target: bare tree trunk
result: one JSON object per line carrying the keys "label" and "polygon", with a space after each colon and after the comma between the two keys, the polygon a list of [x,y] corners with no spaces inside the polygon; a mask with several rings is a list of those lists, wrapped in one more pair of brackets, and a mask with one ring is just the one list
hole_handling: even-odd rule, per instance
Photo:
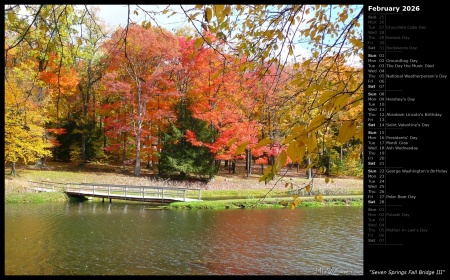
{"label": "bare tree trunk", "polygon": [[251,162],[251,149],[247,149],[246,152],[246,173],[247,177],[249,177],[251,173],[251,167],[252,169]]}
{"label": "bare tree trunk", "polygon": [[125,167],[126,163],[126,132],[123,132],[124,137],[123,138],[123,146],[122,157],[123,167],[122,171],[125,172],[126,170],[126,165]]}
{"label": "bare tree trunk", "polygon": [[142,85],[140,84],[139,83],[138,90],[138,106],[137,111],[138,115],[137,124],[137,128],[135,133],[136,139],[136,153],[135,162],[134,175],[139,177],[140,173],[140,164],[141,144],[141,139],[143,122],[142,117],[144,113],[144,104],[142,104],[141,97],[142,92],[141,89]]}
{"label": "bare tree trunk", "polygon": [[11,171],[10,175],[15,176],[17,175],[16,170],[16,162],[12,162],[11,167]]}
{"label": "bare tree trunk", "polygon": [[134,166],[134,176],[139,176],[139,175],[141,172],[141,138],[139,134],[136,138],[136,162]]}
{"label": "bare tree trunk", "polygon": [[[90,98],[90,93],[89,84],[87,87],[86,93],[86,97],[82,92],[83,108],[83,114],[82,118],[83,122],[82,126],[81,153],[81,160],[83,165],[86,164],[86,144],[87,138],[86,133],[86,124],[88,121],[88,116],[89,108],[88,106]],[[79,86],[81,92],[81,85],[80,87]]]}
{"label": "bare tree trunk", "polygon": [[251,149],[249,149],[249,175],[253,174],[252,173],[252,158]]}
{"label": "bare tree trunk", "polygon": [[[307,174],[307,179],[313,178],[312,177],[312,169],[310,168],[307,169],[307,173],[306,176]],[[310,157],[308,157],[307,160],[307,166],[309,166],[311,162],[310,161]]]}

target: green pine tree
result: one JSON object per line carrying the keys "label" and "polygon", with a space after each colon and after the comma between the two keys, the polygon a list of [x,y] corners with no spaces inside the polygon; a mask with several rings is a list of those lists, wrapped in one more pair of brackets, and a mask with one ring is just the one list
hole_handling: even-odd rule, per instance
{"label": "green pine tree", "polygon": [[158,168],[160,176],[165,177],[177,177],[181,179],[185,179],[193,177],[199,177],[203,179],[211,180],[217,172],[217,167],[214,166],[214,155],[205,147],[197,147],[186,141],[185,136],[187,128],[195,133],[198,140],[205,142],[211,142],[214,140],[215,132],[206,122],[194,118],[189,108],[190,100],[182,99],[176,106],[175,111],[176,117],[176,121],[170,125],[168,129],[162,136],[162,142],[163,144],[161,152],[158,154],[159,158],[159,163]]}

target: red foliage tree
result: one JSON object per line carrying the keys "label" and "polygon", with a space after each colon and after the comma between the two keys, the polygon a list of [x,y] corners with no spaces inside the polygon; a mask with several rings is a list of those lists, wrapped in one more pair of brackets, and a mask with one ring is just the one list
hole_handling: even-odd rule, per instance
{"label": "red foliage tree", "polygon": [[178,42],[173,34],[164,30],[152,28],[146,28],[136,25],[129,25],[127,29],[119,28],[105,44],[104,47],[111,62],[107,72],[112,74],[105,78],[105,87],[114,94],[118,92],[116,88],[123,88],[124,84],[127,85],[127,90],[122,90],[110,106],[116,106],[123,114],[111,114],[108,119],[109,128],[111,132],[111,125],[117,128],[113,130],[117,133],[129,132],[134,141],[135,163],[134,173],[137,177],[140,173],[141,147],[145,144],[144,140],[149,135],[151,127],[144,124],[151,123],[157,126],[158,134],[164,122],[173,117],[170,106],[176,101],[178,94],[172,83],[172,76],[177,65],[175,60],[178,56]]}

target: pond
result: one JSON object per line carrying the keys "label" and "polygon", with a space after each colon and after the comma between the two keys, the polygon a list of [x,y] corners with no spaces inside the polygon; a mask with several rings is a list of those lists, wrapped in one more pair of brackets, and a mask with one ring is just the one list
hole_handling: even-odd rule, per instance
{"label": "pond", "polygon": [[95,201],[72,202],[60,203],[5,204],[5,275],[303,275],[342,274],[363,275],[363,207],[355,206],[350,207],[344,206],[285,209],[169,210],[148,210],[149,205],[129,203],[104,203]]}

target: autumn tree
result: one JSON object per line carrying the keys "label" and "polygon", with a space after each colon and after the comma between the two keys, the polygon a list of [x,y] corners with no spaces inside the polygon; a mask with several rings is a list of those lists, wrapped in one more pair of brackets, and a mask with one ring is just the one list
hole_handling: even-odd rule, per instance
{"label": "autumn tree", "polygon": [[163,121],[171,117],[168,109],[172,102],[176,101],[176,92],[173,88],[170,78],[174,65],[172,61],[177,55],[177,41],[173,34],[167,31],[153,28],[147,28],[137,25],[130,25],[125,28],[119,28],[105,44],[105,49],[111,62],[107,71],[114,74],[115,78],[106,84],[107,88],[119,83],[125,83],[130,89],[122,97],[128,104],[130,109],[128,112],[131,132],[134,139],[135,159],[134,175],[138,176],[140,172],[141,151],[144,123],[154,119],[159,120],[158,125],[161,127]]}
{"label": "autumn tree", "polygon": [[[333,165],[333,157],[338,149],[349,158],[357,158],[362,146],[362,27],[363,5],[208,5],[180,6],[181,12],[192,26],[185,32],[178,31],[179,40],[156,21],[157,12],[149,10],[144,6],[136,5],[135,13],[145,17],[140,25],[132,22],[130,4],[126,26],[116,30],[106,43],[101,41],[108,36],[100,27],[94,11],[86,6],[80,9],[71,5],[5,5],[5,67],[12,65],[27,75],[27,80],[18,75],[11,81],[21,88],[28,112],[37,106],[42,111],[43,121],[38,122],[45,130],[46,137],[63,132],[62,127],[70,123],[78,138],[74,152],[80,150],[82,162],[86,160],[87,143],[98,139],[100,129],[105,128],[104,144],[107,149],[122,150],[123,159],[132,154],[135,159],[134,174],[139,176],[140,162],[145,155],[149,163],[154,160],[154,152],[161,150],[163,132],[179,133],[172,127],[186,129],[185,138],[190,144],[208,148],[216,160],[246,158],[247,171],[251,169],[251,158],[257,158],[258,163],[269,165],[261,179],[268,182],[275,178],[283,167],[290,163],[302,164],[316,172],[329,172]],[[185,109],[195,120],[206,122],[213,138],[206,141],[196,132],[181,124],[173,111],[175,104],[183,105],[186,100],[191,100]],[[170,16],[177,14],[169,5],[161,13]]]}
{"label": "autumn tree", "polygon": [[[362,129],[362,112],[349,116],[349,109],[356,107],[362,103],[362,67],[354,66],[352,72],[345,69],[344,63],[358,65],[357,59],[362,60],[362,31],[360,27],[363,11],[363,5],[300,5],[197,5],[191,9],[182,11],[194,22],[204,23],[209,31],[224,38],[229,45],[229,49],[239,57],[244,55],[248,57],[248,68],[262,61],[270,65],[274,62],[278,67],[273,75],[280,76],[286,64],[292,64],[292,69],[298,71],[292,75],[290,92],[285,97],[286,103],[301,96],[304,106],[297,110],[297,120],[287,125],[283,143],[288,149],[278,155],[270,172],[265,173],[262,179],[273,178],[288,159],[297,160],[306,155],[310,161],[310,165],[318,164],[320,152],[317,140],[325,127],[348,116],[339,131],[339,141],[344,142],[356,136],[362,141],[359,136]],[[310,56],[295,55],[295,48],[308,48]],[[208,40],[199,40],[200,43],[209,43]]]}
{"label": "autumn tree", "polygon": [[[202,120],[210,124],[210,128],[216,136],[211,142],[205,142],[197,138],[194,132],[187,135],[189,141],[194,145],[207,147],[215,156],[215,158],[220,164],[220,160],[231,161],[234,168],[235,166],[235,160],[240,157],[242,152],[236,153],[238,144],[244,142],[257,144],[257,137],[259,126],[246,112],[251,111],[255,101],[248,88],[249,84],[244,85],[242,76],[238,75],[237,69],[240,64],[240,60],[236,60],[227,55],[221,55],[216,52],[211,47],[201,47],[195,46],[200,49],[197,55],[197,65],[201,65],[196,78],[196,86],[189,93],[192,97],[194,101],[190,107],[195,118]],[[213,44],[215,49],[220,49],[222,43],[220,39],[214,36],[205,34],[206,38]]]}
{"label": "autumn tree", "polygon": [[[55,106],[50,106],[54,100],[47,90],[48,85],[42,75],[50,62],[54,62],[58,52],[62,50],[68,29],[66,22],[72,11],[53,6],[38,5],[27,5],[23,6],[15,5],[7,5],[5,9],[5,130],[6,143],[5,148],[6,155],[5,160],[13,163],[13,173],[15,173],[15,164],[20,158],[24,163],[36,161],[42,157],[50,155],[49,149],[55,144],[49,136],[46,126],[51,120],[48,113]],[[55,26],[51,24],[59,15],[61,24]],[[60,67],[61,72],[68,68]],[[62,81],[59,85],[64,87]],[[21,9],[26,11],[21,13]],[[64,65],[60,62],[59,66]]]}
{"label": "autumn tree", "polygon": [[44,156],[52,154],[49,148],[53,147],[51,143],[45,141],[45,130],[44,128],[45,116],[43,116],[39,106],[34,103],[30,96],[27,85],[29,82],[24,74],[19,68],[14,68],[6,72],[7,82],[5,85],[5,153],[5,163],[11,163],[11,175],[16,175],[16,163],[22,160],[25,165],[29,162],[34,162]]}
{"label": "autumn tree", "polygon": [[20,67],[27,66],[25,71],[29,73],[29,81],[33,80],[28,89],[29,99],[42,110],[46,117],[42,125],[46,127],[44,139],[51,142],[55,135],[64,132],[61,128],[61,116],[65,117],[70,110],[70,106],[78,79],[76,72],[72,67],[74,61],[70,55],[73,44],[71,40],[74,33],[73,24],[76,18],[74,6],[68,5],[7,5],[5,10],[6,14],[5,21],[5,61],[6,65],[12,60],[19,60],[23,62]]}
{"label": "autumn tree", "polygon": [[107,61],[103,59],[103,54],[101,45],[107,37],[106,29],[99,20],[98,12],[98,8],[86,6],[85,10],[78,11],[78,28],[79,32],[76,37],[76,44],[73,45],[72,54],[77,62],[75,66],[80,77],[77,86],[77,92],[78,96],[76,100],[78,107],[76,110],[80,112],[77,131],[80,135],[80,143],[76,146],[80,153],[80,159],[83,164],[89,159],[100,156],[102,153],[101,145],[102,127],[102,121],[97,119],[101,116],[96,112],[102,99],[99,93],[100,87],[100,82],[108,65]]}

